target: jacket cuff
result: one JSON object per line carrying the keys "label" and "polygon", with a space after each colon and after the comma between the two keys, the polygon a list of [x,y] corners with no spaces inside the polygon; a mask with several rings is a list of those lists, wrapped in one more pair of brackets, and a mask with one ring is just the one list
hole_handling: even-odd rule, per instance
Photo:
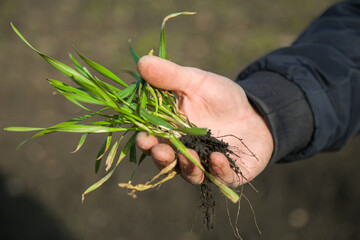
{"label": "jacket cuff", "polygon": [[237,82],[245,91],[250,102],[255,108],[264,118],[272,134],[274,142],[274,149],[272,157],[269,163],[294,161],[296,153],[302,150],[310,143],[314,129],[313,116],[308,102],[302,90],[296,85],[278,73],[265,71],[260,71],[252,74],[244,79],[238,79]]}

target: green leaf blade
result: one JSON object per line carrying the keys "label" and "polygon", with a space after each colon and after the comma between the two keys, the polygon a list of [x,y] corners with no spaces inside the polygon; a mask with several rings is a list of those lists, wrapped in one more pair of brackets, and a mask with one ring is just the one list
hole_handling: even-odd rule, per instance
{"label": "green leaf blade", "polygon": [[177,12],[179,13],[174,13],[170,14],[164,18],[161,26],[160,39],[159,56],[161,58],[166,59],[166,47],[165,30],[165,25],[168,20],[172,18],[176,17],[180,15],[192,15],[197,13],[195,12]]}
{"label": "green leaf blade", "polygon": [[78,151],[83,145],[88,135],[88,133],[86,133],[82,135],[76,148],[72,153],[74,153]]}
{"label": "green leaf blade", "polygon": [[176,130],[184,133],[190,135],[206,135],[206,134],[208,130],[207,128],[198,128],[192,127],[194,128],[177,128]]}
{"label": "green leaf blade", "polygon": [[175,127],[171,125],[171,124],[159,117],[154,114],[149,113],[147,110],[143,109],[141,109],[140,114],[144,119],[157,126],[164,127],[162,128],[173,130],[175,129]]}
{"label": "green leaf blade", "polygon": [[138,62],[140,58],[138,54],[136,52],[132,46],[131,41],[131,39],[128,40],[130,52],[132,56],[132,57],[136,64]]}
{"label": "green leaf blade", "polygon": [[116,82],[125,87],[128,87],[128,85],[124,82],[122,80],[109,70],[103,66],[93,61],[82,55],[76,50],[75,50],[82,60],[95,70],[104,76]]}
{"label": "green leaf blade", "polygon": [[29,127],[7,127],[3,129],[7,131],[22,132],[35,131],[44,130],[45,128]]}

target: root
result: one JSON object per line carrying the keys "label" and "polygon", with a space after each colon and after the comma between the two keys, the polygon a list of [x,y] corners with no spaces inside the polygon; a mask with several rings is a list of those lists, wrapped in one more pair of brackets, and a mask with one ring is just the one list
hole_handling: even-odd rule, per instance
{"label": "root", "polygon": [[[208,159],[212,152],[220,152],[224,154],[228,160],[231,169],[235,172],[238,179],[235,179],[241,184],[241,189],[239,193],[240,198],[238,202],[238,207],[235,215],[231,216],[227,200],[226,201],[226,206],[229,222],[237,239],[242,239],[238,226],[239,225],[240,211],[240,204],[242,197],[248,202],[253,216],[255,225],[260,235],[261,232],[257,223],[255,213],[250,201],[243,193],[244,186],[244,182],[248,183],[254,191],[258,193],[258,191],[252,183],[245,177],[240,168],[230,156],[234,156],[241,161],[241,155],[247,155],[254,158],[254,160],[260,161],[255,154],[249,148],[242,139],[230,134],[217,137],[216,138],[212,136],[210,130],[207,135],[201,136],[185,136],[180,139],[185,146],[193,149],[198,153],[201,163],[208,172],[211,172],[211,166]],[[213,228],[215,212],[215,202],[213,196],[209,179],[205,178],[204,182],[201,186],[201,205],[199,206],[199,210],[203,210],[203,225],[209,230]],[[230,147],[227,143],[221,140],[226,137],[233,137],[237,139],[244,148],[244,151],[237,148],[235,149]]]}
{"label": "root", "polygon": [[[176,160],[164,168],[155,176],[149,181],[144,184],[133,185],[129,182],[130,183],[119,183],[119,187],[126,188],[130,190],[132,191],[128,194],[134,198],[136,198],[136,191],[142,191],[159,186],[163,183],[173,178],[177,175],[178,171],[176,170],[177,160]],[[162,177],[164,177],[163,178],[156,182],[155,181],[157,180]]]}
{"label": "root", "polygon": [[258,162],[259,160],[255,154],[255,153],[252,152],[249,148],[244,142],[243,139],[240,138],[236,136],[231,134],[226,134],[228,135],[219,136],[216,138],[232,137],[233,137],[240,141],[243,146],[250,152],[251,156],[253,156]]}
{"label": "root", "polygon": [[228,203],[228,199],[225,198],[226,208],[229,221],[231,227],[236,238],[242,240],[242,238],[238,227],[240,214],[241,206],[241,199],[244,198],[248,204],[252,213],[254,223],[257,230],[260,236],[262,234],[259,226],[257,220],[254,208],[253,207],[250,200],[249,200],[243,192],[243,185],[241,188],[240,194],[240,198],[238,202],[238,205],[236,214],[235,218],[235,222],[233,222],[230,212]]}
{"label": "root", "polygon": [[203,218],[203,222],[204,226],[206,226],[208,230],[213,229],[215,213],[215,202],[211,188],[211,182],[206,178],[199,188],[201,188],[200,193],[201,191],[201,205],[198,207],[204,209],[203,212],[204,216]]}

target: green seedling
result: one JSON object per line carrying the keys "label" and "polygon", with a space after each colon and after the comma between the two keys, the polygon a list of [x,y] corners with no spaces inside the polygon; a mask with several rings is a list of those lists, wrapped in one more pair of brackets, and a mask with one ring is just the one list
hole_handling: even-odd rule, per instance
{"label": "green seedling", "polygon": [[[32,46],[23,36],[13,24],[11,24],[14,31],[30,48],[56,69],[71,79],[78,86],[72,86],[61,81],[53,79],[48,79],[49,83],[66,98],[79,107],[86,110],[88,114],[45,128],[23,127],[9,127],[4,129],[10,131],[37,131],[37,133],[20,144],[19,147],[29,140],[48,134],[56,132],[83,133],[74,152],[78,151],[83,145],[89,134],[100,133],[106,134],[105,138],[95,161],[95,169],[97,173],[101,165],[105,164],[106,174],[101,179],[91,186],[83,193],[83,197],[99,187],[110,178],[124,158],[129,155],[129,160],[137,164],[128,183],[118,185],[132,190],[133,197],[136,191],[140,191],[155,187],[176,176],[175,163],[164,169],[150,181],[145,184],[133,186],[132,181],[134,174],[139,168],[145,156],[144,154],[137,160],[135,139],[137,134],[144,131],[152,135],[166,139],[171,143],[175,151],[182,153],[201,169],[210,181],[214,183],[222,192],[228,198],[233,202],[237,202],[240,196],[217,180],[200,164],[189,154],[184,144],[180,141],[180,137],[186,135],[205,135],[209,129],[195,127],[188,119],[178,112],[175,96],[170,92],[158,89],[150,85],[136,72],[129,72],[134,78],[134,83],[128,85],[108,69],[84,56],[75,50],[80,59],[101,76],[111,80],[111,84],[101,80],[90,72],[86,67],[82,66],[74,56],[68,54],[74,66],[73,68],[44,54]],[[181,15],[190,15],[194,12],[181,12],[168,15],[162,22],[160,36],[159,57],[166,59],[165,23],[171,18]],[[139,60],[139,56],[130,44],[131,55],[135,63]],[[117,139],[113,136],[114,131],[124,133]],[[93,116],[101,117],[103,119],[91,122]],[[124,139],[125,135],[130,137]]]}

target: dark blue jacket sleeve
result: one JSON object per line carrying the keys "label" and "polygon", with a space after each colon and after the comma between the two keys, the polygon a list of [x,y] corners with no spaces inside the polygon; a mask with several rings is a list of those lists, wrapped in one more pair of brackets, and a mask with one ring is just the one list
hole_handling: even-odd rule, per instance
{"label": "dark blue jacket sleeve", "polygon": [[270,53],[249,66],[240,74],[237,81],[244,89],[249,99],[264,117],[273,135],[274,141],[274,151],[271,162],[287,162],[306,158],[323,151],[338,150],[345,145],[348,140],[360,132],[360,1],[344,1],[331,6],[326,12],[312,23],[308,28],[291,46],[279,49]]}

